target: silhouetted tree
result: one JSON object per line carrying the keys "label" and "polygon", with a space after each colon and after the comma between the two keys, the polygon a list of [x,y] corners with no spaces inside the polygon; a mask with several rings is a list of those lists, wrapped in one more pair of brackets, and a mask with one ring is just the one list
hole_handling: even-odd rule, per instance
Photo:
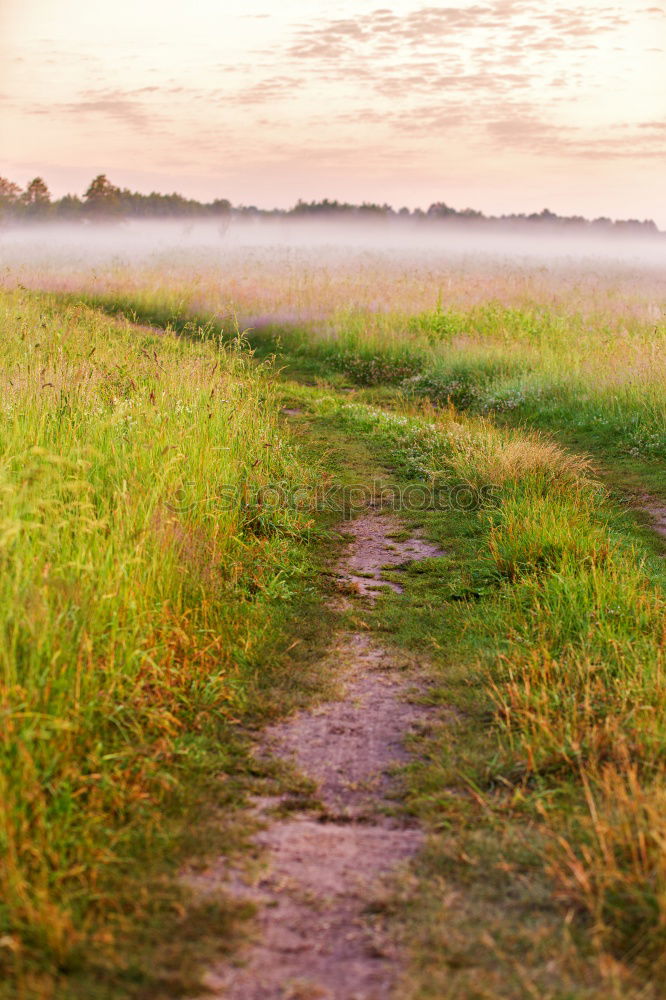
{"label": "silhouetted tree", "polygon": [[456,210],[449,206],[444,202],[437,202],[430,205],[427,211],[427,216],[431,218],[443,218],[457,215]]}
{"label": "silhouetted tree", "polygon": [[51,197],[47,186],[44,180],[40,177],[35,177],[28,185],[26,189],[20,197],[20,201],[24,207],[26,215],[31,218],[43,218],[49,213],[51,206]]}
{"label": "silhouetted tree", "polygon": [[84,209],[84,204],[78,196],[74,195],[65,195],[54,204],[55,215],[60,219],[69,221],[81,219]]}
{"label": "silhouetted tree", "polygon": [[3,177],[0,177],[0,202],[11,204],[15,204],[18,200],[21,194],[21,188],[16,184]]}
{"label": "silhouetted tree", "polygon": [[421,208],[395,210],[390,205],[368,202],[357,204],[328,199],[308,202],[300,200],[290,209],[261,209],[253,205],[232,207],[228,200],[219,198],[207,203],[187,198],[177,193],[163,194],[156,192],[145,194],[117,187],[110,182],[105,174],[99,174],[90,184],[82,200],[74,195],[67,195],[52,203],[47,186],[41,177],[34,178],[23,193],[17,184],[0,177],[0,219],[9,222],[22,218],[50,218],[73,221],[87,218],[103,220],[127,218],[206,218],[216,223],[222,235],[233,217],[253,221],[308,216],[371,220],[395,220],[397,224],[410,223],[420,225],[443,219],[450,219],[461,224],[526,231],[542,224],[562,229],[585,230],[601,234],[625,233],[665,238],[652,220],[615,220],[600,218],[590,221],[581,216],[561,216],[547,209],[529,214],[523,213],[489,216],[470,208],[456,209],[441,201],[431,204],[426,213]]}
{"label": "silhouetted tree", "polygon": [[93,217],[98,219],[109,218],[119,215],[121,208],[121,190],[109,181],[105,174],[101,174],[93,179],[84,196],[85,210]]}
{"label": "silhouetted tree", "polygon": [[15,213],[21,194],[21,188],[16,184],[0,176],[0,221],[8,219]]}

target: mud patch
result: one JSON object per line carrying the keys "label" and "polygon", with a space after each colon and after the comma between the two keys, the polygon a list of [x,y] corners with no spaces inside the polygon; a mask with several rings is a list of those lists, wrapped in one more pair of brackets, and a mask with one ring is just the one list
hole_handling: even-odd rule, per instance
{"label": "mud patch", "polygon": [[[415,662],[380,647],[367,632],[348,632],[340,635],[328,654],[330,672],[339,685],[340,698],[300,713],[266,730],[255,752],[289,762],[316,784],[316,799],[310,808],[284,816],[289,801],[282,797],[255,799],[254,813],[264,828],[254,838],[261,862],[254,872],[231,870],[222,863],[187,877],[188,884],[200,895],[221,889],[258,907],[253,938],[234,966],[227,962],[209,970],[203,982],[208,996],[238,1000],[387,1000],[391,995],[401,968],[399,946],[388,932],[382,912],[389,887],[410,881],[409,862],[422,844],[423,832],[397,809],[402,785],[396,770],[410,759],[406,743],[408,736],[432,724],[431,710],[411,697],[424,691],[425,683]],[[394,518],[368,513],[345,527],[352,540],[337,573],[371,599],[377,594],[361,585],[380,580],[382,568],[443,553],[419,537],[399,542],[389,536],[401,528]]]}

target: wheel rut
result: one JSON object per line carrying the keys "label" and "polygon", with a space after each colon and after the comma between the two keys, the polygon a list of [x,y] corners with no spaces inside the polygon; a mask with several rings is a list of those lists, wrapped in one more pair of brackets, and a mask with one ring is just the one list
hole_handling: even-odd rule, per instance
{"label": "wheel rut", "polygon": [[[423,671],[413,659],[383,648],[365,628],[338,633],[326,657],[339,688],[339,699],[306,710],[264,731],[255,753],[287,761],[316,784],[316,805],[284,815],[285,797],[255,798],[252,808],[262,828],[254,839],[263,863],[253,874],[232,870],[224,863],[186,877],[192,889],[202,895],[222,889],[237,899],[251,901],[258,907],[253,935],[233,965],[228,961],[208,969],[203,981],[207,997],[246,1000],[385,1000],[392,995],[402,969],[400,948],[382,916],[387,898],[410,883],[409,864],[423,843],[424,832],[398,809],[401,791],[400,766],[409,763],[408,737],[433,723],[432,710],[417,701],[426,688]],[[351,608],[355,591],[366,604],[374,602],[382,585],[382,568],[396,568],[413,560],[444,555],[441,550],[418,537],[403,539],[398,521],[379,512],[369,512],[344,526],[349,545],[337,568],[341,593],[335,604],[342,611]]]}

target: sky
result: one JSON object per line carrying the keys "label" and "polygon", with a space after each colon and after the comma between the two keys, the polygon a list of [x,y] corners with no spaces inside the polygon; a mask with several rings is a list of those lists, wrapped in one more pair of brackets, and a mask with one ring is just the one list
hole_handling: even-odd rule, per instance
{"label": "sky", "polygon": [[299,0],[0,0],[0,174],[22,185],[42,174],[54,195],[84,191],[93,176],[104,171],[114,183],[143,191],[178,191],[196,198],[228,197],[233,203],[286,207],[299,199],[369,200],[425,208],[434,201],[496,213],[549,209],[566,215],[652,218],[666,229],[666,3],[635,0],[451,0],[442,4],[403,0]]}

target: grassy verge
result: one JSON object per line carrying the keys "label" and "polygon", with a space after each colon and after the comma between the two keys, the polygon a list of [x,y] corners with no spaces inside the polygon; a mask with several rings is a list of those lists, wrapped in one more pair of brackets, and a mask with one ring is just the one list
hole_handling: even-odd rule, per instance
{"label": "grassy verge", "polygon": [[417,997],[494,996],[585,997],[658,996],[647,983],[662,979],[666,912],[664,769],[666,706],[661,677],[666,639],[666,580],[662,561],[651,553],[630,519],[612,503],[585,463],[541,438],[442,413],[411,417],[309,392],[314,413],[339,434],[364,443],[402,485],[412,483],[443,491],[446,510],[403,513],[414,524],[422,525],[450,554],[447,559],[427,561],[399,574],[407,595],[385,597],[374,620],[386,639],[428,654],[438,670],[435,699],[447,709],[452,722],[425,746],[425,760],[412,771],[410,807],[426,820],[435,834],[422,864],[422,895],[413,910],[416,959],[411,987]]}
{"label": "grassy verge", "polygon": [[[416,404],[452,405],[460,412],[490,417],[500,425],[538,428],[554,435],[564,446],[592,454],[607,481],[630,495],[648,493],[660,500],[666,499],[666,375],[663,362],[666,333],[662,308],[653,303],[636,312],[626,312],[619,301],[591,312],[570,304],[551,308],[535,300],[511,307],[491,300],[467,309],[439,307],[410,315],[340,309],[318,324],[263,324],[248,334],[259,358],[277,355],[288,377],[381,394],[384,405],[409,398]],[[182,331],[206,327],[218,331],[221,319],[209,310],[192,311],[183,290],[170,296],[137,287],[129,297],[112,291],[89,300],[113,313],[118,312]],[[222,326],[234,335],[234,314],[227,311]]]}
{"label": "grassy verge", "polygon": [[[279,340],[291,363],[316,377],[337,371],[337,380],[355,386],[391,386],[396,395],[491,418],[507,426],[527,426],[555,433],[565,445],[588,451],[614,470],[618,484],[648,488],[664,496],[664,462],[666,458],[666,383],[660,354],[664,340],[664,327],[644,325],[626,344],[626,358],[621,353],[622,339],[602,327],[579,348],[580,319],[564,338],[547,313],[542,318],[508,309],[490,311],[489,315],[433,313],[405,319],[403,334],[364,336],[356,330],[325,339],[309,338],[295,331]],[[441,323],[449,333],[440,340],[432,340]],[[266,332],[256,339],[264,346]]]}
{"label": "grassy verge", "polygon": [[[163,876],[165,859],[175,861],[187,819],[213,776],[227,774],[227,785],[215,779],[219,835],[232,843],[243,839],[231,822],[249,772],[240,725],[277,713],[317,686],[294,620],[309,621],[318,604],[311,515],[289,506],[269,509],[261,504],[261,490],[270,481],[296,488],[315,482],[317,470],[295,446],[279,415],[273,376],[267,366],[253,364],[242,342],[224,345],[219,338],[195,335],[186,339],[134,330],[82,304],[65,304],[50,295],[4,293],[0,302],[3,399],[0,405],[0,994],[37,997],[90,995],[83,984],[92,973],[97,995],[133,995],[164,973],[174,994],[184,989],[183,964],[172,949],[159,969],[142,964],[142,944],[176,927],[185,941],[189,928],[207,923],[232,936],[232,912],[222,901],[215,919],[183,909],[182,893],[150,879]],[[130,930],[145,925],[127,955],[121,946]],[[297,626],[315,653],[320,631]]]}

